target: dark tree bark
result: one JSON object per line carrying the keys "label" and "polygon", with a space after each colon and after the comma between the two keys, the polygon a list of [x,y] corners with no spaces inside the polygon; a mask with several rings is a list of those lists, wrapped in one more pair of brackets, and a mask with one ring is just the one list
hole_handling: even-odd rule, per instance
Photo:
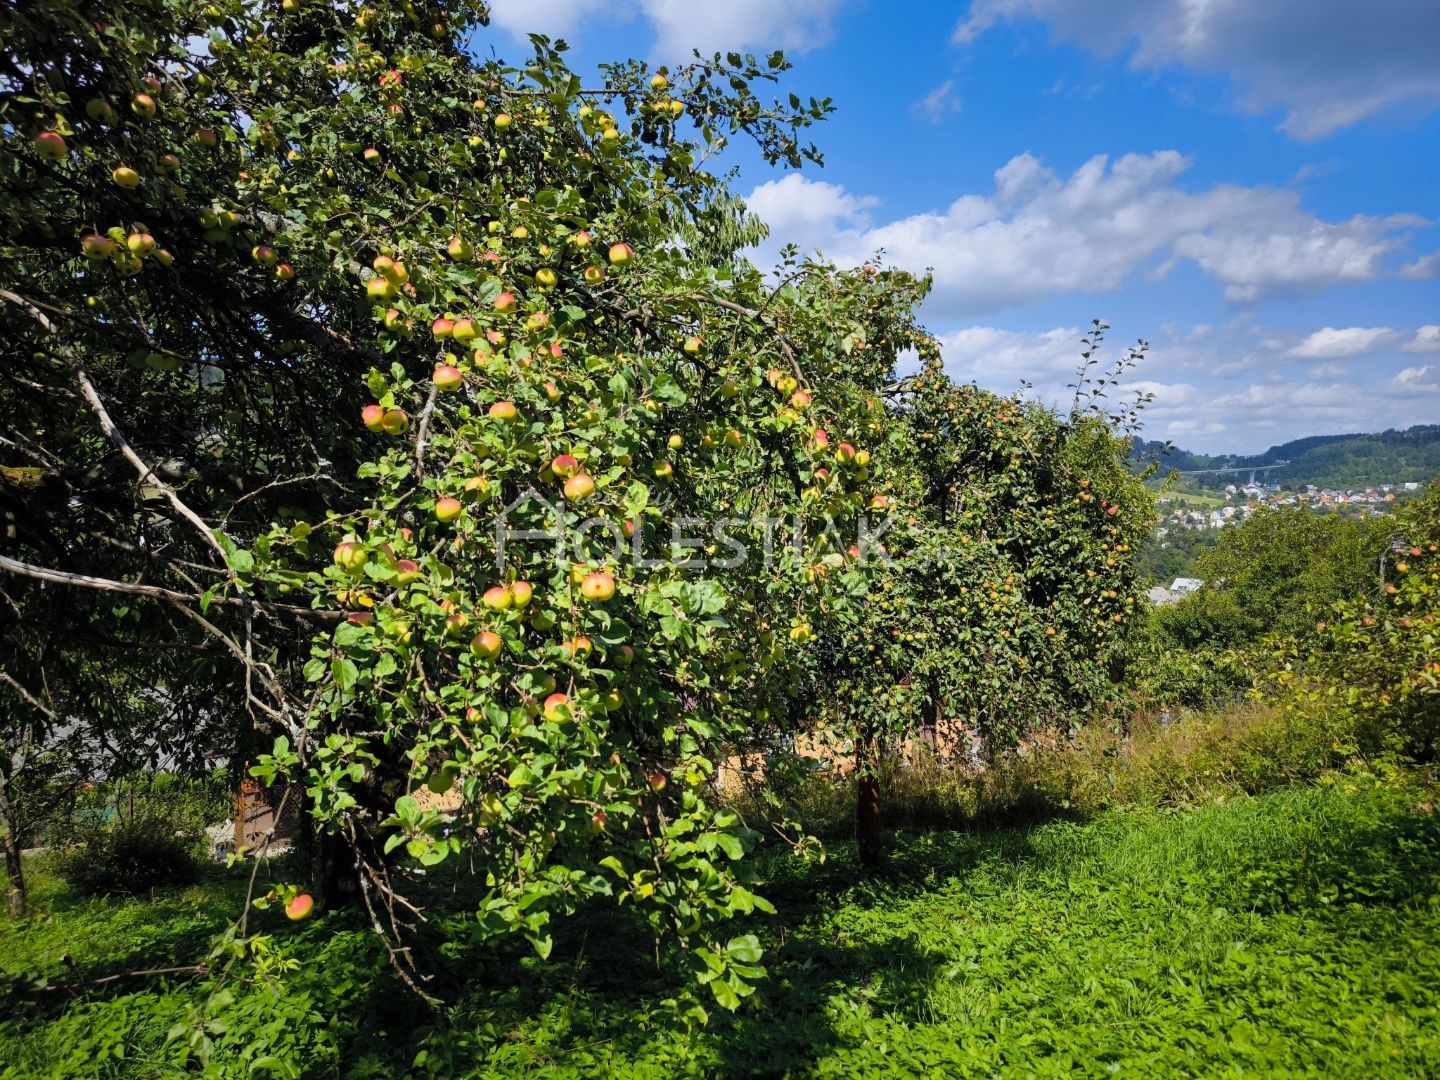
{"label": "dark tree bark", "polygon": [[869,867],[877,866],[881,860],[880,790],[876,770],[878,758],[874,736],[866,735],[857,740],[857,795],[856,824],[859,859],[862,865]]}
{"label": "dark tree bark", "polygon": [[355,859],[355,853],[342,836],[315,830],[307,813],[305,862],[308,877],[318,891],[321,910],[332,910],[358,904],[361,900],[361,882]]}
{"label": "dark tree bark", "polygon": [[4,782],[0,779],[0,829],[6,874],[6,910],[11,918],[23,917],[28,912],[28,897],[23,869],[19,831]]}

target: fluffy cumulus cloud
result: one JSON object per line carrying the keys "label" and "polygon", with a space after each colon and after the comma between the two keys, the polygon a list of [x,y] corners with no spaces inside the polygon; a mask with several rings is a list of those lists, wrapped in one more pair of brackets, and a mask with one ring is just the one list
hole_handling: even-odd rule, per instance
{"label": "fluffy cumulus cloud", "polygon": [[1410,339],[1401,346],[1402,351],[1409,353],[1423,353],[1440,352],[1440,325],[1430,324],[1418,328]]}
{"label": "fluffy cumulus cloud", "polygon": [[648,21],[655,35],[654,54],[658,59],[675,62],[689,57],[693,48],[707,54],[719,51],[764,51],[779,49],[800,53],[827,43],[831,35],[831,22],[840,0],[728,0],[712,3],[689,0],[640,0],[635,4],[617,4],[603,0],[492,0],[492,23],[520,38],[534,31],[556,36],[574,36],[588,17],[625,18],[641,15]]}
{"label": "fluffy cumulus cloud", "polygon": [[881,248],[893,263],[917,271],[934,268],[936,310],[943,314],[970,317],[1058,294],[1116,289],[1142,268],[1161,276],[1180,261],[1192,261],[1219,283],[1230,301],[1252,301],[1276,295],[1319,291],[1336,284],[1373,279],[1391,271],[1390,257],[1405,247],[1406,229],[1424,222],[1409,215],[1322,221],[1303,209],[1298,193],[1285,189],[1221,185],[1194,193],[1178,183],[1189,162],[1176,151],[1095,157],[1064,178],[1029,153],[1017,155],[995,173],[995,189],[987,195],[963,195],[946,208],[885,223],[874,222],[875,200],[851,194],[836,186],[795,175],[761,185],[750,197],[751,206],[771,225],[775,240],[816,248],[842,263],[859,263]]}
{"label": "fluffy cumulus cloud", "polygon": [[553,37],[572,36],[586,17],[605,12],[609,6],[606,0],[491,0],[491,22],[520,39],[533,32]]}
{"label": "fluffy cumulus cloud", "polygon": [[1107,55],[1128,51],[1134,66],[1153,68],[1176,66],[1231,76],[1248,106],[1258,110],[1278,108],[1287,113],[1282,128],[1299,139],[1317,139],[1399,103],[1427,110],[1440,104],[1440,20],[1434,0],[1372,0],[1361,8],[1351,0],[973,0],[954,32],[957,43],[968,44],[999,22],[1029,19],[1045,21],[1054,37]]}
{"label": "fluffy cumulus cloud", "polygon": [[829,249],[837,237],[853,238],[862,235],[869,225],[871,211],[881,203],[877,197],[852,195],[839,185],[808,179],[798,173],[790,173],[781,178],[765,182],[755,188],[747,198],[748,208],[770,226],[772,235],[781,244],[797,244],[804,248]]}
{"label": "fluffy cumulus cloud", "polygon": [[[1067,409],[1074,398],[1088,327],[1071,326],[1042,330],[1017,330],[973,325],[939,336],[946,373],[959,382],[973,382],[1001,393],[1021,392],[1053,407]],[[1133,401],[1138,393],[1152,399],[1145,411],[1176,412],[1202,395],[1195,384],[1185,379],[1159,379],[1161,365],[1143,359],[1138,367],[1130,368],[1120,385],[1107,390],[1107,401],[1116,406]],[[1125,345],[1111,340],[1103,346],[1091,375],[1102,374],[1127,351]]]}
{"label": "fluffy cumulus cloud", "polygon": [[1440,369],[1433,365],[1409,367],[1398,372],[1393,381],[1394,387],[1402,393],[1416,393],[1433,394],[1440,393]]}
{"label": "fluffy cumulus cloud", "polygon": [[1085,331],[1078,327],[1063,327],[1046,330],[1008,330],[985,326],[973,326],[941,335],[940,339],[947,373],[959,381],[972,381],[1002,392],[1012,391],[1023,383],[1031,385],[1042,399],[1052,404],[1068,393],[1067,384],[1073,381],[1080,363],[1081,341]]}
{"label": "fluffy cumulus cloud", "polygon": [[[1139,366],[1128,371],[1107,400],[1117,405],[1142,392],[1153,399],[1141,412],[1145,437],[1171,440],[1188,449],[1209,452],[1256,452],[1291,438],[1318,433],[1403,427],[1434,421],[1435,394],[1440,392],[1440,363],[1405,364],[1397,343],[1414,340],[1408,331],[1388,331],[1365,348],[1370,358],[1355,367],[1328,361],[1301,368],[1283,361],[1300,357],[1304,343],[1335,341],[1331,327],[1311,334],[1271,330],[1242,317],[1220,327],[1190,328],[1167,326]],[[1049,405],[1065,408],[1070,404],[1085,328],[1076,325],[1037,331],[972,325],[940,336],[946,369],[952,377],[1005,393],[1026,385],[1028,394]],[[1123,345],[1113,339],[1102,349],[1102,367],[1123,353]]]}
{"label": "fluffy cumulus cloud", "polygon": [[1387,327],[1352,327],[1340,329],[1327,326],[1310,334],[1290,350],[1290,355],[1302,359],[1344,359],[1363,355],[1393,342],[1397,336],[1395,331]]}

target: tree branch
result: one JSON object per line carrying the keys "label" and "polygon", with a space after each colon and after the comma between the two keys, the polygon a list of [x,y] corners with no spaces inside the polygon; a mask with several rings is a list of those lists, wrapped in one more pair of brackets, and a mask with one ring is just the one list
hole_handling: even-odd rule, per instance
{"label": "tree branch", "polygon": [[[138,595],[180,604],[199,604],[204,598],[199,594],[178,592],[158,586],[137,584],[39,566],[0,555],[0,570],[46,582],[96,590]],[[299,618],[315,618],[323,621],[336,622],[345,618],[345,611],[306,608],[301,606],[251,599],[249,603],[266,610],[292,615]],[[241,606],[248,602],[242,597],[215,597],[208,602],[212,605]]]}

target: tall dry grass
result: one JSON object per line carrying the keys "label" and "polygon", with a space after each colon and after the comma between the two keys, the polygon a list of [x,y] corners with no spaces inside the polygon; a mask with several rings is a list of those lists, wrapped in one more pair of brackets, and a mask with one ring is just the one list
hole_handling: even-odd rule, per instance
{"label": "tall dry grass", "polygon": [[[1314,780],[1357,759],[1351,733],[1321,711],[1299,719],[1271,706],[1244,701],[1212,713],[1182,713],[1165,725],[1153,718],[1135,721],[1127,731],[1097,724],[1083,729],[1072,738],[1038,741],[977,766],[965,757],[944,757],[921,745],[886,759],[881,769],[882,815],[887,828],[969,828],[1023,824],[1061,817],[1084,818],[1113,807],[1197,804],[1234,794],[1250,794]],[[766,783],[780,803],[810,834],[841,837],[852,832],[856,782],[812,760],[779,761],[769,760]],[[740,797],[740,805],[760,811],[754,794]]]}

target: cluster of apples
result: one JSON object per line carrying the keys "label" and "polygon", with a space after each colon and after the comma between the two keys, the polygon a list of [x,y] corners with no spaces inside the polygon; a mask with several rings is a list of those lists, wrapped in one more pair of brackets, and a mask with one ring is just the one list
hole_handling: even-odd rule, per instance
{"label": "cluster of apples", "polygon": [[606,111],[586,105],[577,110],[582,129],[589,135],[597,138],[600,148],[606,152],[611,152],[619,148],[622,137],[614,117]]}
{"label": "cluster of apples", "polygon": [[[143,89],[133,93],[129,104],[131,112],[138,121],[148,121],[157,115],[159,107],[155,95],[162,87],[160,80],[153,76],[145,76],[142,80]],[[52,129],[44,129],[32,136],[32,145],[42,159],[54,163],[65,161],[71,152],[68,143],[62,134]],[[108,100],[96,97],[89,100],[85,107],[86,117],[96,125],[113,126],[119,121],[118,112]],[[140,182],[139,174],[126,166],[120,166],[111,176],[121,187],[136,187]]]}
{"label": "cluster of apples", "polygon": [[847,501],[850,506],[867,506],[871,509],[881,510],[889,508],[889,498],[882,493],[871,493],[868,502],[860,487],[870,476],[871,453],[847,441],[832,445],[830,434],[824,427],[815,427],[806,444],[815,463],[811,473],[814,486],[807,491],[807,497],[816,498],[829,491],[835,504],[831,508],[832,512],[840,510]]}
{"label": "cluster of apples", "polygon": [[128,276],[140,272],[148,259],[165,269],[173,265],[173,256],[166,250],[158,246],[156,239],[142,224],[128,231],[117,227],[109,230],[104,234],[92,233],[83,236],[80,247],[83,256],[92,263],[111,262],[122,275]]}
{"label": "cluster of apples", "polygon": [[777,411],[778,419],[788,423],[795,423],[801,421],[803,411],[813,403],[814,399],[809,390],[801,388],[798,379],[793,375],[783,373],[779,369],[771,368],[766,372],[766,381],[780,396],[784,401]]}
{"label": "cluster of apples", "polygon": [[[332,563],[342,572],[336,598],[342,603],[360,608],[347,614],[346,622],[369,627],[375,625],[375,598],[360,586],[372,556],[380,559],[392,570],[394,585],[404,588],[421,577],[420,565],[412,558],[399,558],[390,544],[382,544],[373,550],[353,535],[337,544],[332,553]],[[479,601],[487,618],[509,620],[518,626],[526,623],[541,634],[553,628],[557,619],[551,610],[531,610],[535,594],[533,585],[524,579],[487,587]],[[618,582],[610,572],[579,562],[571,567],[570,582],[587,603],[604,604],[615,596]],[[504,651],[505,639],[492,625],[470,636],[468,651],[477,662],[493,663]],[[549,696],[539,705],[541,695],[529,694],[547,720],[558,722],[571,716],[572,704],[568,695],[556,692],[553,676],[542,679],[542,691]],[[452,596],[439,601],[447,639],[463,638],[471,632],[472,618]],[[567,659],[584,662],[595,648],[589,637],[579,634],[560,643],[560,651]],[[607,654],[607,661],[619,670],[627,670],[635,659],[635,649],[626,643]],[[601,707],[610,712],[624,705],[620,692],[613,688],[601,694]],[[390,628],[393,636],[405,643],[412,639],[408,620],[397,619]],[[401,539],[407,542],[413,537],[409,529],[401,530]]]}
{"label": "cluster of apples", "polygon": [[375,274],[365,282],[366,294],[374,303],[389,302],[403,291],[410,296],[415,296],[415,288],[410,282],[410,274],[404,263],[385,254],[376,255],[372,263]]}
{"label": "cluster of apples", "polygon": [[277,278],[282,281],[292,280],[295,276],[295,269],[290,263],[281,261],[277,250],[270,245],[261,243],[251,247],[251,259],[264,268],[273,270]]}
{"label": "cluster of apples", "polygon": [[667,92],[670,86],[666,69],[662,67],[651,79],[649,84],[652,92],[650,99],[641,103],[641,112],[654,116],[659,119],[672,121],[677,120],[683,115],[686,107],[684,101],[671,97]]}
{"label": "cluster of apples", "polygon": [[597,490],[596,481],[582,466],[578,458],[573,454],[566,452],[554,456],[541,472],[541,478],[547,482],[560,481],[565,499],[572,504],[581,503],[591,498]]}
{"label": "cluster of apples", "polygon": [[[372,403],[363,407],[361,413],[362,422],[368,431],[398,436],[409,430],[410,420],[408,414],[402,409]],[[456,515],[459,511],[457,504]]]}
{"label": "cluster of apples", "polygon": [[[507,287],[500,290],[491,302],[491,310],[484,316],[459,316],[447,311],[433,319],[431,327],[434,340],[466,349],[477,346],[481,339],[491,347],[500,347],[509,340],[501,326],[506,318],[517,314],[521,303],[515,291]],[[367,297],[376,305],[389,305],[400,297],[415,301],[419,294],[403,261],[383,252],[372,261],[373,276],[363,279]],[[382,317],[386,329],[408,337],[413,331],[411,321],[399,307],[388,306]],[[452,261],[468,261],[475,257],[474,245],[465,237],[457,235],[450,238],[445,249]],[[561,283],[557,270],[542,265],[533,275],[533,287],[541,296]],[[611,267],[625,267],[633,261],[635,249],[627,243],[616,242],[609,247],[608,260]],[[525,316],[524,330],[534,333],[543,332],[551,323],[546,311],[536,309]],[[592,264],[582,271],[586,284],[597,285],[606,278],[604,267]],[[588,230],[579,230],[570,240],[576,249],[584,250],[594,242]],[[499,264],[502,260],[499,251],[490,248],[480,254],[481,261]],[[512,238],[523,240],[529,237],[529,229],[522,225],[512,230]],[[540,246],[541,256],[555,253],[549,244]],[[492,232],[501,232],[500,222],[491,222]]]}
{"label": "cluster of apples", "polygon": [[[506,585],[491,586],[482,594],[481,603],[492,618],[506,618],[519,628],[525,622],[542,634],[555,627],[555,614],[548,610],[529,611],[535,591],[529,582],[518,580]],[[558,690],[554,676],[546,674],[532,680],[532,686],[521,694],[521,704],[529,712],[540,715],[549,722],[561,723],[573,718],[578,707],[569,694]],[[616,584],[612,575],[577,563],[571,573],[572,583],[578,580],[581,593],[590,602],[602,603],[614,596]],[[475,634],[470,643],[470,654],[483,663],[495,661],[504,649],[504,638],[492,628]],[[583,663],[593,654],[594,644],[588,636],[580,634],[560,642],[558,651],[569,661]],[[627,670],[633,662],[636,651],[629,645],[621,645],[607,656],[607,662],[619,670]],[[600,707],[609,713],[623,706],[623,695],[613,687],[600,695]],[[450,607],[447,619],[453,626],[464,626],[465,620],[451,600],[441,605]]]}
{"label": "cluster of apples", "polygon": [[[479,320],[446,312],[432,320],[431,333],[437,343],[473,350],[473,355],[464,359],[448,351],[432,372],[432,381],[437,391],[448,393],[462,389],[470,365],[484,366],[494,358],[495,350],[508,342],[502,319],[515,314],[520,303],[513,291],[501,290],[491,303],[492,314]],[[381,253],[373,261],[374,276],[366,280],[366,291],[373,303],[389,303],[398,297],[419,298],[409,270],[400,259]],[[543,479],[561,478],[565,497],[573,503],[588,499],[595,491],[595,479],[581,470],[572,455],[560,455],[542,470]],[[368,430],[397,436],[405,434],[411,424],[408,414],[397,406],[372,403],[362,408],[362,421]],[[520,410],[513,400],[496,400],[488,406],[486,416],[496,424],[507,425],[520,421]],[[451,495],[437,499],[433,511],[438,522],[449,523],[459,518],[465,509],[461,500]],[[383,313],[382,322],[388,330],[407,337],[412,333],[411,319],[394,305]],[[461,236],[451,237],[446,249],[451,259],[464,260],[474,256],[473,246]],[[619,241],[610,248],[609,259],[612,266],[625,266],[633,259],[633,247]],[[527,316],[525,330],[538,334],[549,326],[548,316],[541,310]],[[492,492],[485,476],[467,480],[466,492],[487,499]],[[542,267],[536,274],[536,287],[542,292],[558,283],[554,270]],[[571,238],[575,246],[582,249],[593,243],[589,233],[582,230]],[[545,385],[546,397],[553,402],[560,397],[560,389],[552,380]],[[560,343],[550,340],[547,348],[552,358],[564,356]],[[496,253],[487,251],[483,257],[500,258]],[[482,332],[481,321],[489,324]]]}

